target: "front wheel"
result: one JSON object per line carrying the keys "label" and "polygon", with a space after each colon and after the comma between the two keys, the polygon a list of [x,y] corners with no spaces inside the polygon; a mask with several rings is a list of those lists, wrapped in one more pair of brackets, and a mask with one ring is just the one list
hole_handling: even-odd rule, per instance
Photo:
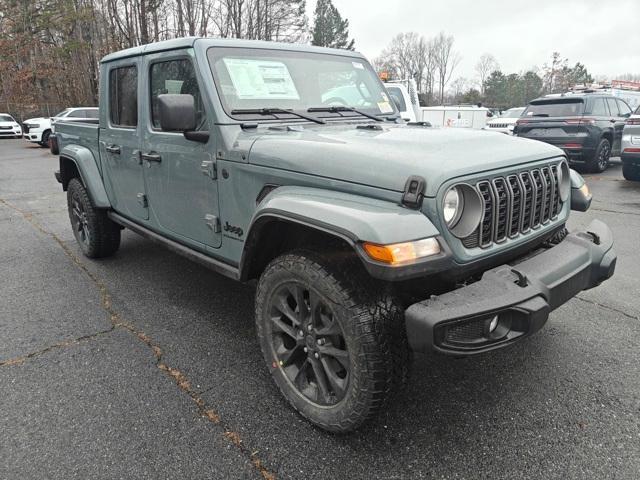
{"label": "front wheel", "polygon": [[587,167],[590,173],[600,173],[605,171],[609,165],[609,162],[611,154],[611,146],[609,140],[603,138],[598,145],[594,155],[587,163]]}
{"label": "front wheel", "polygon": [[318,254],[299,250],[279,257],[269,264],[259,280],[256,298],[256,321],[258,338],[269,369],[282,394],[296,410],[313,423],[329,431],[340,432],[351,431],[376,414],[405,382],[409,365],[409,356],[404,325],[403,311],[391,297],[364,272],[360,263],[342,259],[330,261]]}
{"label": "front wheel", "polygon": [[67,192],[68,211],[74,235],[84,255],[90,258],[100,258],[110,256],[118,250],[120,243],[120,227],[108,218],[106,212],[94,207],[84,186],[78,178],[74,178],[69,181]]}
{"label": "front wheel", "polygon": [[49,139],[51,132],[48,130],[42,133],[41,142],[39,142],[42,147],[49,147]]}

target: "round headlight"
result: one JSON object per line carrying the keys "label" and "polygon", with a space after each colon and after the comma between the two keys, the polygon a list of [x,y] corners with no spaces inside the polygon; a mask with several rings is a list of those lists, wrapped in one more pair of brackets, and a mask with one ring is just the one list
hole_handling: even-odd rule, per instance
{"label": "round headlight", "polygon": [[463,209],[463,198],[462,194],[457,186],[454,186],[447,191],[444,197],[443,206],[443,216],[446,223],[449,228],[454,227],[459,220]]}

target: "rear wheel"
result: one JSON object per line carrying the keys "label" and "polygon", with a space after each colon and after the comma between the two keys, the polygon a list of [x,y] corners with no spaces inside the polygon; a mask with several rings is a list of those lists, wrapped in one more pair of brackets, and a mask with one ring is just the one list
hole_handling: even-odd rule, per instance
{"label": "rear wheel", "polygon": [[640,165],[635,165],[628,163],[623,163],[623,167],[622,169],[623,173],[623,177],[627,180],[632,181],[640,181]]}
{"label": "rear wheel", "polygon": [[603,138],[598,145],[594,155],[587,163],[587,167],[589,172],[594,173],[600,173],[606,170],[609,165],[609,162],[611,154],[611,146],[609,140],[605,138]]}
{"label": "rear wheel", "polygon": [[364,272],[361,265],[342,259],[329,261],[324,257],[312,252],[296,251],[277,258],[268,265],[259,281],[256,298],[256,320],[258,336],[267,365],[281,392],[296,410],[313,423],[329,431],[346,432],[355,429],[378,412],[406,380],[410,357],[404,327],[403,311],[392,298]]}
{"label": "rear wheel", "polygon": [[74,178],[69,181],[67,195],[68,211],[74,235],[84,255],[90,258],[98,258],[110,256],[118,250],[120,243],[120,227],[109,219],[105,211],[94,207],[84,186],[78,178]]}

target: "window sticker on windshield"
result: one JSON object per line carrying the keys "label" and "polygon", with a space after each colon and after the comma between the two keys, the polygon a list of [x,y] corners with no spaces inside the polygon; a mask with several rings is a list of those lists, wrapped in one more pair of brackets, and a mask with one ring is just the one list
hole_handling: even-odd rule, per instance
{"label": "window sticker on windshield", "polygon": [[223,60],[226,66],[237,95],[241,99],[270,99],[299,100],[300,98],[287,66],[281,62],[250,59],[224,58]]}
{"label": "window sticker on windshield", "polygon": [[393,113],[393,108],[392,108],[390,103],[386,101],[382,102],[378,102],[377,104],[379,109],[381,113],[385,114],[389,113]]}
{"label": "window sticker on windshield", "polygon": [[365,68],[363,64],[359,62],[352,62],[352,64],[354,68],[364,70],[364,68]]}

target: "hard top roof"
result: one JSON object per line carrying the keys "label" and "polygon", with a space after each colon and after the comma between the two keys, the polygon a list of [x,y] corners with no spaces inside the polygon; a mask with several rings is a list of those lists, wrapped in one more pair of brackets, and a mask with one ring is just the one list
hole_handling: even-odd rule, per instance
{"label": "hard top roof", "polygon": [[254,40],[249,40],[218,38],[190,37],[185,37],[147,44],[115,52],[108,55],[102,58],[101,63],[109,62],[125,58],[178,49],[193,47],[197,43],[204,42],[205,46],[218,47],[259,48],[266,49],[287,50],[333,54],[363,58],[360,53],[348,50],[335,49],[299,44],[274,42]]}

